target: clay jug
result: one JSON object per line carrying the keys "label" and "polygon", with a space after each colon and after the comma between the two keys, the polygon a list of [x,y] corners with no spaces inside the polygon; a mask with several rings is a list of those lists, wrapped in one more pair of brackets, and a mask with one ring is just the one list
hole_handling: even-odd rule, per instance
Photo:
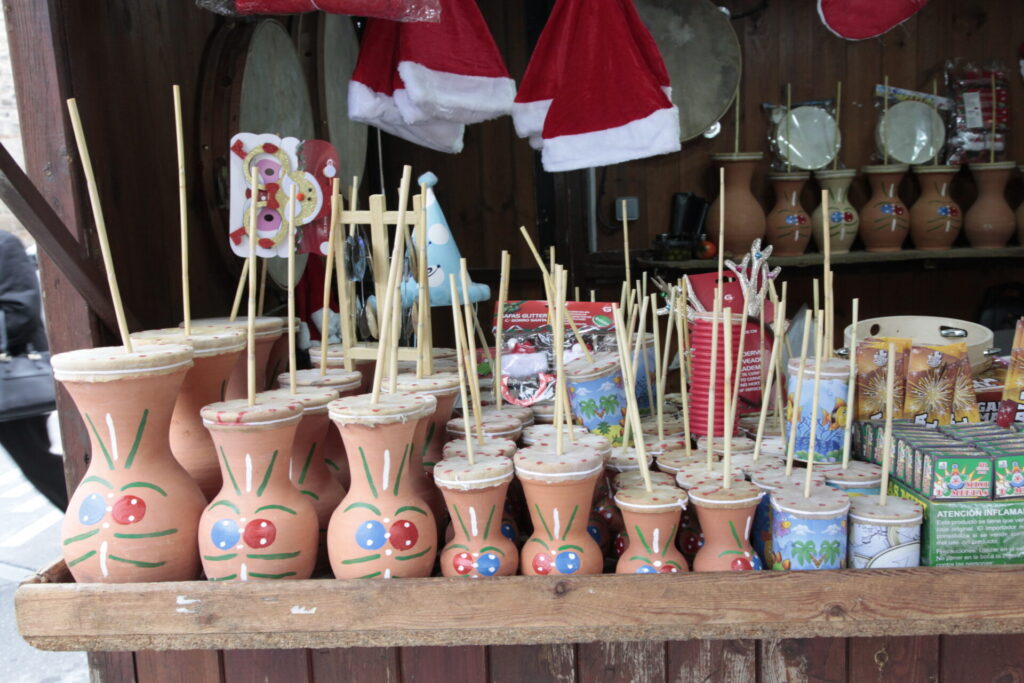
{"label": "clay jug", "polygon": [[[1024,245],[1024,200],[1018,207],[1015,214],[1017,229],[1017,237],[1018,243]],[[1023,176],[1024,174],[1024,165],[1017,167]]]}
{"label": "clay jug", "polygon": [[512,405],[504,401],[501,406],[493,405],[484,406],[481,410],[481,416],[495,415],[509,415],[515,417],[521,421],[523,428],[534,426],[536,423],[535,417],[532,409],[528,407]]}
{"label": "clay jug", "polygon": [[[348,371],[340,368],[329,368],[323,374],[316,368],[296,371],[296,386],[309,387],[333,389],[342,397],[359,394],[365,381],[360,371]],[[346,456],[341,438],[336,429],[329,428],[323,447],[325,464],[346,491],[351,480]],[[290,373],[283,373],[278,376],[278,384],[282,387],[290,387]]]}
{"label": "clay jug", "polygon": [[873,193],[861,212],[860,236],[868,252],[890,252],[900,250],[909,230],[909,213],[898,194],[899,183],[909,168],[904,164],[862,166],[862,171],[868,178]]}
{"label": "clay jug", "polygon": [[722,483],[713,483],[696,486],[689,490],[690,501],[696,509],[705,542],[694,558],[693,571],[760,570],[762,566],[760,560],[749,543],[749,533],[755,511],[763,495],[759,488],[748,482],[741,480],[732,482],[729,488],[723,488]]}
{"label": "clay jug", "polygon": [[196,542],[196,527],[205,501],[197,485],[171,454],[168,437],[176,396],[192,364],[192,347],[181,345],[136,345],[130,354],[121,347],[87,349],[54,355],[51,360],[56,379],[65,385],[86,424],[90,438],[91,461],[83,479],[71,497],[61,532],[63,556],[75,581],[111,583],[194,580],[200,572]]}
{"label": "clay jug", "polygon": [[193,366],[188,372],[177,397],[170,425],[169,440],[171,450],[175,457],[199,486],[207,501],[221,489],[221,477],[218,457],[209,433],[202,424],[200,409],[207,404],[223,400],[226,383],[245,347],[245,336],[242,330],[225,327],[195,326],[187,337],[179,327],[133,333],[131,338],[145,344],[187,343],[193,347]]}
{"label": "clay jug", "polygon": [[[376,363],[375,359],[354,359],[352,363],[353,370],[361,373],[361,382],[358,393],[367,393],[371,392]],[[327,368],[347,370],[344,353],[344,347],[340,344],[330,344],[328,347]],[[314,368],[320,368],[320,347],[315,344],[309,350],[311,363]],[[355,346],[363,348],[374,348],[376,344],[361,342]]]}
{"label": "clay jug", "polygon": [[[256,373],[256,390],[270,388],[268,381],[277,374],[268,374],[271,353],[276,343],[284,336],[285,328],[283,317],[256,317],[255,324]],[[224,392],[224,400],[233,400],[247,397],[247,359],[245,354],[241,354],[237,360]],[[247,320],[243,317],[232,320],[227,317],[192,320],[194,326],[225,326],[247,330]]]}
{"label": "clay jug", "polygon": [[314,387],[297,387],[295,394],[291,394],[290,389],[280,389],[263,392],[258,396],[271,400],[299,403],[303,410],[291,450],[288,465],[289,478],[295,488],[310,499],[317,516],[319,539],[318,565],[326,560],[326,530],[331,516],[346,493],[325,462],[325,441],[331,426],[326,406],[339,396],[337,390]]}
{"label": "clay jug", "polygon": [[[751,180],[755,170],[763,158],[763,153],[712,154],[712,160],[720,164],[725,170],[725,185],[724,246],[726,251],[736,256],[741,256],[750,251],[752,241],[764,237],[766,224],[764,210],[751,191]],[[711,205],[705,218],[705,226],[708,239],[716,245],[719,243],[719,230],[722,222],[721,209],[722,196],[718,196]]]}
{"label": "clay jug", "polygon": [[600,548],[587,531],[588,512],[592,504],[595,488],[604,468],[601,457],[595,450],[582,446],[566,446],[561,455],[546,447],[532,447],[521,449],[514,458],[516,474],[523,486],[533,526],[533,534],[524,545],[520,557],[521,574],[529,575],[548,575],[597,574],[603,570],[603,558]]}
{"label": "clay jug", "polygon": [[413,493],[408,471],[418,420],[428,416],[436,406],[418,394],[381,394],[378,402],[373,403],[369,394],[340,398],[329,405],[330,416],[339,431],[344,442],[352,478],[351,487],[332,517],[328,529],[328,548],[331,565],[336,578],[374,578],[425,577],[430,575],[437,552],[437,523],[427,502]]}
{"label": "clay jug", "polygon": [[[511,460],[518,448],[515,442],[505,439],[486,438],[481,445],[475,438],[473,442],[474,453],[489,456],[501,456]],[[467,457],[467,440],[463,438],[450,441],[443,445],[442,461],[452,457]]]}
{"label": "clay jug", "polygon": [[[828,191],[829,205],[830,246],[832,254],[849,252],[850,248],[858,233],[860,218],[858,212],[850,202],[848,196],[849,187],[856,174],[856,169],[816,170],[814,175],[821,189]],[[812,215],[813,236],[815,244],[820,252],[824,252],[823,205],[819,202]]]}
{"label": "clay jug", "polygon": [[[413,373],[404,373],[397,376],[397,390],[401,392],[417,393],[433,396],[437,402],[437,408],[425,425],[426,429],[422,439],[417,442],[419,447],[416,456],[416,461],[429,477],[436,464],[442,460],[445,441],[445,428],[451,418],[455,402],[459,394],[459,378],[457,374],[439,373],[418,379]],[[434,491],[437,501],[441,505],[441,496]],[[388,380],[383,383],[388,387]]]}
{"label": "clay jug", "polygon": [[769,213],[767,218],[766,235],[768,243],[774,246],[774,256],[790,256],[801,255],[806,251],[811,235],[810,218],[800,203],[800,194],[809,177],[809,173],[778,173],[768,175],[773,185],[776,197],[776,204]]}
{"label": "clay jug", "polygon": [[968,241],[972,247],[983,248],[996,248],[1005,246],[1015,231],[1015,217],[1005,197],[1005,189],[1010,173],[1016,164],[1011,161],[988,163],[971,163],[969,167],[978,187],[978,197],[966,213],[964,220],[964,231]]}
{"label": "clay jug", "polygon": [[[554,442],[557,434],[557,430],[553,424],[541,423],[523,429],[520,440],[523,446],[532,446],[544,442]],[[573,438],[583,436],[589,433],[586,428],[578,425],[563,424],[563,432],[567,435],[572,434]]]}
{"label": "clay jug", "polygon": [[[512,416],[494,414],[481,418],[480,422],[484,437],[497,438],[518,441],[523,431],[522,423],[519,419]],[[466,427],[464,418],[452,418],[445,424],[446,440],[466,438]],[[471,434],[476,432],[476,421],[475,416],[470,422]]]}
{"label": "clay jug", "polygon": [[688,563],[676,546],[676,536],[679,529],[681,514],[687,503],[687,494],[676,487],[653,487],[650,492],[642,485],[621,489],[615,495],[615,502],[621,510],[629,537],[628,547],[629,551],[620,557],[616,566],[616,574],[675,573],[689,571]]}
{"label": "clay jug", "polygon": [[475,455],[472,465],[468,458],[454,457],[446,459],[435,468],[434,479],[442,493],[452,520],[454,536],[441,552],[440,565],[443,576],[463,576],[482,577],[515,575],[518,568],[518,551],[514,543],[503,535],[501,528],[504,505],[509,485],[513,477],[513,464],[510,459],[498,456]]}
{"label": "clay jug", "polygon": [[940,165],[920,165],[913,168],[921,187],[921,194],[910,210],[910,232],[915,248],[922,250],[940,250],[949,249],[959,235],[963,220],[959,206],[953,201],[950,190],[953,179],[960,169],[956,166]]}

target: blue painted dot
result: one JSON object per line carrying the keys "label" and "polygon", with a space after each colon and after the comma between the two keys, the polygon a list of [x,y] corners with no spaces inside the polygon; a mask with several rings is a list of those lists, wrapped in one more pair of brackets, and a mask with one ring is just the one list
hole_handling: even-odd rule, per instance
{"label": "blue painted dot", "polygon": [[510,540],[515,541],[515,535],[513,526],[509,523],[505,522],[506,523],[502,523],[500,528],[502,535]]}
{"label": "blue painted dot", "polygon": [[601,543],[601,533],[599,528],[595,525],[588,525],[587,530],[589,534],[596,542]]}
{"label": "blue painted dot", "polygon": [[555,565],[559,572],[563,574],[572,574],[579,570],[580,566],[580,559],[578,553],[571,551],[566,551],[558,554],[555,561]]}
{"label": "blue painted dot", "polygon": [[241,534],[238,524],[234,519],[221,519],[214,524],[211,530],[211,539],[215,546],[220,549],[227,549],[236,545],[239,541]]}
{"label": "blue painted dot", "polygon": [[657,570],[653,566],[649,565],[643,565],[636,569],[635,573],[642,574],[648,574],[657,573]]}
{"label": "blue painted dot", "polygon": [[763,569],[763,564],[761,558],[756,553],[751,556],[750,560],[753,570],[758,570],[758,571]]}
{"label": "blue painted dot", "polygon": [[86,497],[82,503],[79,510],[78,516],[80,523],[87,525],[92,525],[97,523],[104,517],[106,510],[106,504],[103,498],[100,494],[94,493]]}
{"label": "blue painted dot", "polygon": [[477,568],[479,573],[484,576],[492,576],[499,570],[501,565],[500,559],[495,553],[484,553],[477,561]]}
{"label": "blue painted dot", "polygon": [[386,532],[384,525],[378,521],[367,521],[360,525],[356,533],[356,540],[357,544],[360,548],[371,549],[377,549],[383,546],[387,540],[385,536]]}

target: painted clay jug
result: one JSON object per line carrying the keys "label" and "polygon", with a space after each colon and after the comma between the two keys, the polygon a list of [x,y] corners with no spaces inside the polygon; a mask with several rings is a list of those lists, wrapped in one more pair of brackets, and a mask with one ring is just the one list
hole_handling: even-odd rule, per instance
{"label": "painted clay jug", "polygon": [[[422,438],[417,443],[416,462],[428,477],[436,464],[442,460],[446,426],[451,418],[455,402],[459,394],[459,378],[457,374],[440,373],[420,378],[410,372],[397,375],[396,385],[398,391],[434,396],[438,407],[425,424],[425,431]],[[443,501],[435,489],[434,494],[438,509],[443,508]],[[385,387],[390,386],[386,378],[384,382]]]}
{"label": "painted clay jug", "polygon": [[533,534],[523,547],[520,558],[521,573],[528,575],[565,575],[602,573],[603,558],[599,547],[587,531],[587,519],[595,488],[603,470],[602,458],[595,450],[585,447],[565,447],[561,456],[549,448],[533,447],[521,449],[514,458],[516,474],[523,486],[533,525]]}
{"label": "painted clay jug", "polygon": [[[268,381],[278,374],[269,368],[271,353],[276,343],[283,338],[285,330],[284,319],[276,317],[262,317],[255,318],[256,380],[257,391],[270,388]],[[237,360],[224,393],[224,400],[232,400],[247,397],[247,357],[243,353]],[[192,320],[193,326],[225,326],[247,330],[247,320],[242,316],[232,321],[229,317]]]}
{"label": "painted clay jug", "polygon": [[75,581],[110,583],[195,580],[199,572],[199,557],[196,547],[196,527],[205,501],[199,488],[171,453],[168,437],[176,396],[192,364],[192,348],[184,345],[136,345],[130,354],[121,347],[87,349],[54,355],[51,360],[55,378],[67,388],[89,431],[91,461],[83,479],[70,499],[61,533],[63,556]]}
{"label": "painted clay jug", "polygon": [[691,488],[689,492],[691,503],[696,509],[704,539],[703,545],[697,553],[693,562],[693,571],[735,571],[758,570],[762,568],[760,559],[752,549],[748,536],[756,508],[763,495],[761,491],[751,483],[742,480],[732,482],[729,488],[725,488],[719,483],[710,483]]}
{"label": "painted clay jug", "polygon": [[[829,207],[830,246],[832,253],[847,253],[857,236],[860,222],[859,214],[848,198],[849,187],[856,174],[856,169],[816,170],[814,175],[821,189],[828,191]],[[824,252],[824,236],[823,205],[819,202],[812,215],[812,225],[814,242],[820,252]]]}
{"label": "painted clay jug", "polygon": [[964,232],[971,247],[994,248],[1005,246],[1015,231],[1015,217],[1005,197],[1005,189],[1010,173],[1015,166],[1013,161],[988,163],[971,163],[969,167],[978,188],[978,197],[964,216]]}
{"label": "painted clay jug", "polygon": [[[525,508],[525,502],[521,486],[517,480],[513,479],[509,487],[502,515],[500,529],[503,536],[514,542],[519,540],[520,521],[528,518]],[[507,439],[486,438],[482,443],[474,438],[473,445],[474,457],[503,457],[511,462],[518,448],[516,443]],[[451,458],[468,458],[467,439],[456,439],[443,445],[442,463]]]}
{"label": "painted clay jug", "polygon": [[[474,440],[473,442],[474,454],[505,457],[511,460],[518,449],[516,443],[507,439],[501,439],[487,438],[482,444]],[[463,438],[450,441],[443,445],[442,460],[454,457],[467,457],[467,440]]]}
{"label": "painted clay jug", "polygon": [[[501,406],[493,405],[482,406],[481,411],[481,417],[492,415],[511,416],[519,419],[524,429],[535,425],[536,421],[532,409],[528,407],[513,405],[503,402]],[[458,417],[462,417],[461,410]]]}
{"label": "painted clay jug", "polygon": [[[1017,232],[1017,237],[1018,243],[1024,245],[1024,201],[1022,201],[1015,213]],[[1017,167],[1023,176],[1024,174],[1024,165]]]}
{"label": "painted clay jug", "polygon": [[961,230],[963,220],[959,206],[953,200],[950,192],[952,181],[959,170],[958,166],[938,165],[921,165],[912,167],[921,187],[921,194],[910,210],[910,232],[915,248],[921,250],[942,250],[950,248],[955,241]]}
{"label": "painted clay jug", "polygon": [[200,411],[204,405],[223,400],[227,382],[239,357],[245,348],[245,336],[242,330],[226,327],[198,326],[191,329],[193,334],[186,336],[180,327],[132,333],[132,339],[141,343],[187,343],[193,347],[193,366],[186,375],[176,400],[170,426],[169,441],[173,455],[199,486],[208,501],[222,488],[219,460],[208,431],[203,426]]}
{"label": "painted clay jug", "polygon": [[[352,364],[354,370],[360,372],[362,379],[358,393],[367,393],[371,392],[376,361],[372,359],[354,359]],[[345,361],[344,348],[342,344],[328,344],[327,367],[333,369],[345,369]],[[311,365],[317,369],[320,365],[320,347],[319,343],[314,343],[309,350]],[[361,342],[355,345],[361,348],[375,348],[377,345],[367,342]]]}
{"label": "painted clay jug", "polygon": [[297,428],[288,463],[289,479],[298,491],[310,499],[315,510],[318,522],[319,544],[318,565],[326,559],[326,530],[331,516],[345,494],[345,490],[333,475],[324,458],[326,437],[332,427],[328,416],[327,405],[339,396],[337,391],[328,388],[308,387],[297,387],[296,394],[291,394],[289,389],[280,389],[264,392],[258,395],[265,399],[298,403],[302,406],[302,416]]}
{"label": "painted clay jug", "polygon": [[317,516],[311,500],[292,485],[289,476],[292,448],[303,411],[302,403],[289,399],[269,398],[258,394],[254,406],[243,399],[212,404],[202,408],[203,419],[221,456],[223,487],[204,512],[199,524],[199,547],[206,576],[210,581],[241,581],[310,578],[316,563],[319,539]]}
{"label": "painted clay jug", "polygon": [[[706,486],[712,484],[721,484],[724,479],[724,461],[713,462],[710,469],[708,468],[706,460],[681,465],[675,473],[675,482],[678,487],[688,491],[699,486]],[[733,481],[743,480],[744,476],[742,468],[734,465],[730,469]]]}
{"label": "painted clay jug", "polygon": [[847,563],[850,568],[898,568],[920,566],[920,553],[921,527],[923,518],[922,507],[916,502],[896,497],[888,497],[885,506],[880,505],[877,496],[861,496],[850,497],[848,550]]}
{"label": "painted clay jug", "polygon": [[[523,429],[520,441],[524,447],[535,445],[541,442],[554,442],[557,432],[553,424],[540,423]],[[563,425],[563,432],[567,435],[572,434],[573,438],[585,435],[589,433],[586,428],[578,425],[569,425]]]}
{"label": "painted clay jug", "polygon": [[860,236],[867,251],[874,252],[890,252],[900,250],[908,234],[910,222],[909,213],[898,194],[899,184],[909,167],[903,164],[863,166],[861,170],[867,177],[872,189],[872,195],[861,211]]}
{"label": "painted clay jug", "polygon": [[628,551],[620,556],[616,566],[616,573],[625,574],[679,573],[689,571],[688,563],[676,546],[676,536],[679,529],[681,511],[685,509],[688,498],[686,493],[675,487],[653,487],[651,492],[641,485],[622,489],[617,492],[614,499],[622,513],[629,538]]}
{"label": "painted clay jug", "polygon": [[[743,255],[750,251],[752,241],[764,237],[766,224],[764,210],[751,191],[751,180],[755,170],[764,157],[761,153],[714,154],[711,158],[725,169],[725,237],[724,242],[725,250],[735,255]],[[705,220],[705,226],[709,241],[718,244],[721,221],[721,203],[723,198],[719,196],[711,204]]]}
{"label": "painted clay jug", "polygon": [[[307,387],[333,389],[342,397],[363,393],[362,388],[365,380],[359,370],[350,371],[339,368],[329,368],[323,374],[316,368],[296,371],[296,386]],[[329,428],[323,447],[325,464],[346,491],[350,481],[348,463],[341,438],[336,429]],[[279,386],[290,387],[290,373],[282,373],[277,377]]]}
{"label": "painted clay jug", "polygon": [[443,494],[453,524],[454,536],[443,549],[439,560],[443,576],[461,576],[482,577],[515,575],[518,568],[518,551],[514,543],[502,534],[501,525],[506,494],[513,475],[513,464],[510,459],[498,456],[475,455],[472,465],[468,458],[456,457],[446,459],[435,468],[434,480]]}
{"label": "painted clay jug", "polygon": [[847,515],[850,505],[848,494],[827,486],[812,487],[810,496],[805,496],[803,487],[782,487],[771,494],[772,513],[771,568],[778,570],[801,570],[840,569],[846,567],[848,534],[847,525]]}
{"label": "painted clay jug", "polygon": [[330,416],[339,431],[344,442],[352,478],[351,487],[332,517],[328,530],[328,548],[331,565],[336,578],[374,578],[425,577],[430,575],[437,552],[437,523],[427,502],[414,494],[407,471],[418,422],[429,415],[437,405],[416,394],[384,393],[375,404],[369,394],[339,398],[329,405]]}
{"label": "painted clay jug", "polygon": [[[518,441],[523,431],[521,420],[511,416],[491,415],[481,418],[481,428],[485,437],[498,438]],[[452,418],[445,424],[446,434],[446,440],[466,438],[466,427],[464,418]],[[470,429],[472,433],[476,433],[476,419],[470,420]]]}
{"label": "painted clay jug", "polygon": [[767,218],[766,235],[768,243],[773,246],[775,256],[787,256],[802,255],[806,250],[812,233],[810,217],[803,208],[800,202],[800,194],[809,177],[809,173],[778,173],[768,175],[773,185],[776,197],[776,204],[769,213]]}

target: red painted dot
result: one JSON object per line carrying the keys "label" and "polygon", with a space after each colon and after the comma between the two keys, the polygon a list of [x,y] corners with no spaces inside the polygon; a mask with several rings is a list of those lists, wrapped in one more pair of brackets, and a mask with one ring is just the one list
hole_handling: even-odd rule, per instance
{"label": "red painted dot", "polygon": [[551,557],[545,553],[539,553],[533,558],[532,567],[536,574],[543,575],[549,574],[553,566],[553,561]]}
{"label": "red painted dot", "polygon": [[457,555],[453,558],[453,566],[457,574],[463,575],[469,574],[472,570],[473,560],[469,553],[464,552]]}
{"label": "red painted dot", "polygon": [[276,537],[276,527],[270,520],[258,518],[252,520],[246,525],[243,537],[244,542],[250,547],[255,548],[266,548],[273,544]]}
{"label": "red painted dot", "polygon": [[399,519],[392,524],[389,530],[390,536],[389,540],[392,546],[399,550],[408,550],[414,547],[418,540],[418,530],[416,526],[413,522],[403,519]]}
{"label": "red painted dot", "polygon": [[115,522],[124,525],[138,523],[144,518],[146,511],[146,505],[142,499],[134,495],[127,495],[118,500],[112,507],[112,511],[111,515]]}

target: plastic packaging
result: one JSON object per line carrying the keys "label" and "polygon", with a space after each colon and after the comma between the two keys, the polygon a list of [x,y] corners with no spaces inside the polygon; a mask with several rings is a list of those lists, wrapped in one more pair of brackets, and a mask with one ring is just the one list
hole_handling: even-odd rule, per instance
{"label": "plastic packaging", "polygon": [[[946,79],[955,103],[950,127],[948,164],[960,164],[991,161],[990,149],[995,146],[995,160],[1004,160],[1011,117],[1009,87],[1009,70],[1003,63],[995,62],[982,65],[972,62],[954,59],[946,62]],[[995,135],[993,139],[993,101],[995,116]],[[992,75],[995,75],[995,91],[993,100]]]}
{"label": "plastic packaging", "polygon": [[942,149],[946,141],[946,120],[953,101],[945,97],[890,86],[887,93],[884,85],[878,83],[875,87],[875,102],[878,118],[875,130],[876,158],[883,163],[891,163],[916,165],[935,162],[936,157],[941,164]]}
{"label": "plastic packaging", "polygon": [[240,16],[256,14],[288,14],[309,12],[319,10],[331,13],[365,17],[372,17],[404,22],[439,22],[441,14],[440,0],[195,0],[198,7],[226,16]]}
{"label": "plastic packaging", "polygon": [[841,137],[835,118],[834,100],[814,100],[793,105],[788,114],[785,105],[763,103],[762,107],[769,120],[768,139],[773,155],[771,165],[774,170],[786,170],[788,164],[790,170],[799,171],[820,169],[830,165],[841,147]]}

